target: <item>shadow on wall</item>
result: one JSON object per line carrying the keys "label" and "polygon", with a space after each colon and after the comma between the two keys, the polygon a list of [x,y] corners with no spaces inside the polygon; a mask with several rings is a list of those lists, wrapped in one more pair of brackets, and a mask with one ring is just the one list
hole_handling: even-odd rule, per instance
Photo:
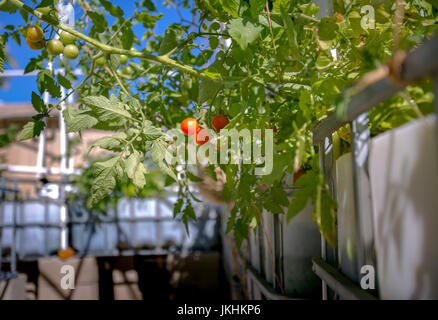
{"label": "shadow on wall", "polygon": [[373,139],[370,166],[375,222],[377,262],[379,287],[381,298],[386,299],[438,299],[438,248],[437,243],[438,217],[437,213],[438,205],[438,165],[435,116],[427,118],[414,122]]}

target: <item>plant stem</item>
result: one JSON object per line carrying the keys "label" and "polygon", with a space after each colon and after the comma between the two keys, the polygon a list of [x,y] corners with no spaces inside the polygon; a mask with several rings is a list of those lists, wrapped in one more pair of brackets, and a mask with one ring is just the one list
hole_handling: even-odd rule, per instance
{"label": "plant stem", "polygon": [[[275,40],[272,27],[271,18],[270,14],[269,5],[268,1],[266,1],[266,11],[268,19],[269,26],[271,38],[272,39],[273,47],[274,54],[277,55],[276,46]],[[281,84],[281,77],[280,79],[281,69],[280,62],[277,62],[276,64],[276,68],[277,80],[278,84]]]}
{"label": "plant stem", "polygon": [[132,98],[132,95],[130,94],[125,86],[117,73],[110,64],[109,67],[118,84],[119,84],[123,92],[128,96]]}

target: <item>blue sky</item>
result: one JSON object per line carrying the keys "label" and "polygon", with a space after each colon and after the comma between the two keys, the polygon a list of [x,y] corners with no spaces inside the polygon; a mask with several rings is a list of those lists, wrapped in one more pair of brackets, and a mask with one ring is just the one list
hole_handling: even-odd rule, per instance
{"label": "blue sky", "polygon": [[[21,77],[19,78],[10,78],[5,86],[0,89],[0,104],[11,102],[30,102],[31,94],[32,90],[37,92],[35,77]],[[38,56],[38,52],[30,49],[24,44],[24,39],[21,47],[14,41],[11,38],[8,42],[8,50],[17,64],[17,68],[24,69],[30,58]],[[156,7],[158,12],[163,13],[163,18],[157,22],[154,32],[159,34],[163,33],[167,26],[179,20],[176,10],[171,6],[168,8],[163,5],[163,1],[159,0],[152,0]],[[10,24],[14,25],[22,23],[22,19],[19,13],[11,14],[4,12],[0,12],[0,32],[4,31],[3,27]],[[135,8],[134,1],[126,0],[113,0],[112,3],[121,7],[127,17],[131,16]],[[145,30],[143,26],[139,25],[134,28],[136,35],[140,38]],[[191,20],[189,11],[181,8],[180,11],[186,19]],[[5,69],[11,69],[9,65],[5,64]],[[23,1],[30,5],[32,1]]]}

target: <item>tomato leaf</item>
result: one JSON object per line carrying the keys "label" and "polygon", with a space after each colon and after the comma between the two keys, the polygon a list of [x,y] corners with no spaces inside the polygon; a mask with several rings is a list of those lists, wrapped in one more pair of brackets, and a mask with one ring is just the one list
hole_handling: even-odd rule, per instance
{"label": "tomato leaf", "polygon": [[21,141],[29,139],[40,135],[41,131],[45,128],[45,124],[42,120],[38,120],[36,121],[32,121],[25,124],[18,138]]}
{"label": "tomato leaf", "polygon": [[260,24],[247,18],[239,18],[235,19],[231,19],[227,27],[228,31],[231,36],[239,45],[243,49],[245,49],[259,37],[261,32],[263,28]]}

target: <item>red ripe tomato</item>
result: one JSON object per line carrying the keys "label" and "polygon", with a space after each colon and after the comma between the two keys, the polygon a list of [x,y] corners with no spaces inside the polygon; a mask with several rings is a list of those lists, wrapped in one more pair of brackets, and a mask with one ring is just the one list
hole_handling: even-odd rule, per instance
{"label": "red ripe tomato", "polygon": [[198,128],[196,134],[195,138],[198,145],[203,145],[209,141],[209,137],[208,130],[207,130],[203,128]]}
{"label": "red ripe tomato", "polygon": [[191,118],[185,118],[181,124],[181,128],[182,132],[186,135],[192,135],[196,133],[199,127],[198,123],[195,119]]}
{"label": "red ripe tomato", "polygon": [[228,117],[222,114],[219,114],[215,116],[212,121],[212,126],[215,131],[218,132],[226,126],[229,122]]}

